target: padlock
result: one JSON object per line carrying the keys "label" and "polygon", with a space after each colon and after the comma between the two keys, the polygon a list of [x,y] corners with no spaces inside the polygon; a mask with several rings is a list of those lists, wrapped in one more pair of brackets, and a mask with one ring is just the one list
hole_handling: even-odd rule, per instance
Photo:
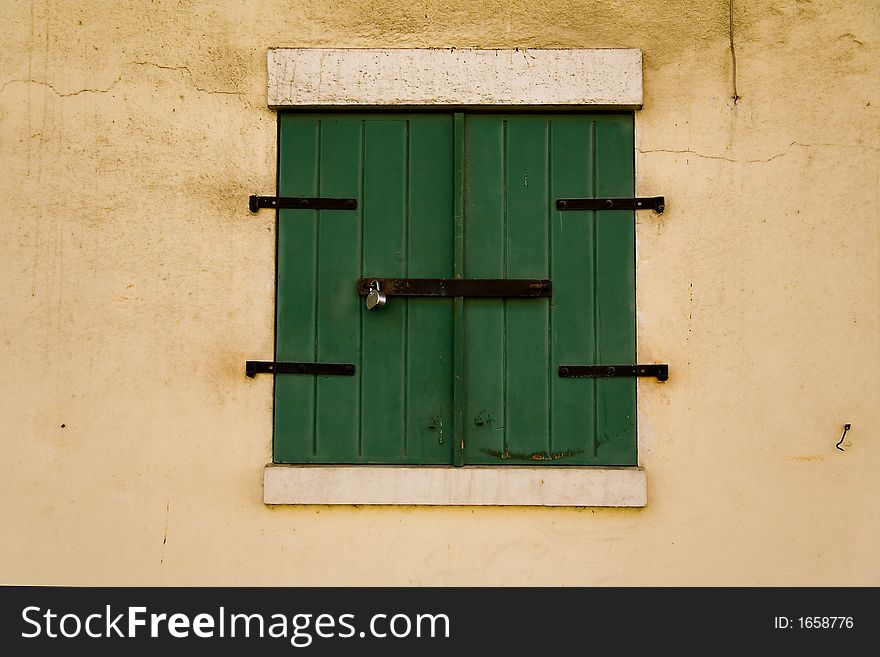
{"label": "padlock", "polygon": [[366,299],[366,306],[368,310],[373,310],[381,308],[386,304],[386,297],[385,293],[381,291],[379,281],[373,280],[370,285],[369,292]]}

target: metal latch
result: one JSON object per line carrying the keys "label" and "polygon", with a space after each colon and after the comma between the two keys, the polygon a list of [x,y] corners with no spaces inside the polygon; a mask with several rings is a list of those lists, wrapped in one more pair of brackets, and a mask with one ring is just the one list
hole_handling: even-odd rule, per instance
{"label": "metal latch", "polygon": [[597,211],[602,210],[631,210],[652,209],[660,215],[665,211],[665,200],[663,196],[656,197],[618,198],[575,198],[557,199],[556,204],[557,210],[562,211],[591,210]]}
{"label": "metal latch", "polygon": [[669,377],[668,364],[644,364],[642,365],[567,365],[559,366],[558,371],[559,376],[563,378],[594,378],[617,377],[656,377],[658,381],[667,381]]}
{"label": "metal latch", "polygon": [[261,361],[246,361],[246,376],[252,378],[257,374],[265,373],[274,374],[334,375],[351,376],[355,374],[355,365],[339,363],[313,363],[291,362]]}
{"label": "metal latch", "polygon": [[250,195],[249,200],[249,208],[251,212],[257,212],[260,208],[283,209],[333,210],[353,210],[357,208],[357,200],[348,198],[304,197],[283,197]]}
{"label": "metal latch", "polygon": [[385,297],[399,296],[406,297],[460,297],[493,298],[509,297],[514,298],[552,297],[552,284],[550,280],[528,279],[456,279],[380,278],[370,277],[358,279],[357,291],[360,296],[367,297],[372,292],[380,292]]}

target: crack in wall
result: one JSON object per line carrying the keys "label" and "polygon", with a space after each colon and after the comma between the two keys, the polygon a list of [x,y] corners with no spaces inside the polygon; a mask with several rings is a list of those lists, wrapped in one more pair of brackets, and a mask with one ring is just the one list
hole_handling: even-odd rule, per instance
{"label": "crack in wall", "polygon": [[734,15],[733,0],[729,0],[728,6],[729,12],[729,21],[728,25],[729,31],[729,45],[731,57],[732,69],[732,76],[733,94],[731,98],[736,105],[741,98],[737,90],[737,64],[734,40]]}
{"label": "crack in wall", "polygon": [[214,90],[199,87],[196,83],[192,72],[188,66],[184,65],[164,65],[147,61],[134,61],[130,64],[140,66],[149,66],[164,70],[178,71],[186,74],[189,79],[189,82],[197,91],[210,94],[245,96],[244,92],[238,91]]}
{"label": "crack in wall", "polygon": [[60,91],[50,83],[41,80],[31,79],[17,79],[9,80],[0,86],[0,93],[8,86],[15,83],[22,84],[33,84],[46,87],[60,97],[67,97],[79,95],[85,93],[108,93],[117,84],[121,81],[122,76],[120,76],[110,84],[106,89],[92,88],[86,88],[67,93]]}
{"label": "crack in wall", "polygon": [[717,160],[721,160],[733,163],[764,163],[769,162],[789,154],[794,147],[807,148],[828,147],[841,148],[858,148],[875,151],[880,151],[880,147],[876,147],[862,144],[830,143],[822,143],[810,144],[795,141],[790,143],[785,150],[767,158],[747,159],[739,159],[718,155],[711,155],[698,152],[691,149],[635,149],[641,154],[661,153],[680,154],[689,154],[704,159]]}
{"label": "crack in wall", "polygon": [[[63,92],[47,81],[30,78],[26,79],[12,79],[0,84],[0,94],[11,84],[32,84],[46,87],[59,97],[64,98],[87,93],[101,94],[110,92],[117,84],[121,82],[124,76],[120,74],[107,88],[84,88],[69,92]],[[185,65],[173,66],[163,65],[146,61],[133,61],[128,65],[149,66],[164,70],[177,71],[183,73],[192,87],[198,92],[217,95],[227,95],[244,96],[246,92],[238,91],[214,90],[200,87],[196,83],[189,67]]]}

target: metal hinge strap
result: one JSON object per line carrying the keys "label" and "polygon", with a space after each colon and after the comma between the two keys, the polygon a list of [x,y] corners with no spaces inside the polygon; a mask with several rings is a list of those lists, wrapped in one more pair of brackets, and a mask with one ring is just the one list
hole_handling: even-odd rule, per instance
{"label": "metal hinge strap", "polygon": [[668,364],[644,364],[640,365],[567,365],[559,366],[558,371],[560,377],[567,378],[594,378],[617,377],[655,377],[660,381],[666,381],[669,377],[669,371]]}
{"label": "metal hinge strap", "polygon": [[573,198],[557,199],[556,204],[557,210],[562,211],[591,210],[597,211],[604,210],[631,210],[652,209],[660,215],[665,211],[665,200],[663,196],[656,197],[618,198]]}
{"label": "metal hinge strap", "polygon": [[259,361],[246,361],[246,376],[252,378],[257,374],[265,373],[274,374],[332,375],[351,376],[355,374],[355,365],[339,363],[314,363]]}
{"label": "metal hinge strap", "polygon": [[283,209],[333,210],[353,210],[357,208],[357,200],[348,198],[304,197],[283,197],[250,195],[249,200],[249,208],[251,212],[257,212],[260,208]]}

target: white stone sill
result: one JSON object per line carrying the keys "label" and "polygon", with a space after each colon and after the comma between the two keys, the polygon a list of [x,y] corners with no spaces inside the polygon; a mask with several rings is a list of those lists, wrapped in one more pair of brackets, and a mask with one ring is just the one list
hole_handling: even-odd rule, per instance
{"label": "white stone sill", "polygon": [[268,505],[365,505],[506,506],[643,507],[647,504],[647,483],[645,470],[639,467],[515,466],[364,466],[288,465],[268,464],[264,472],[264,503]]}

